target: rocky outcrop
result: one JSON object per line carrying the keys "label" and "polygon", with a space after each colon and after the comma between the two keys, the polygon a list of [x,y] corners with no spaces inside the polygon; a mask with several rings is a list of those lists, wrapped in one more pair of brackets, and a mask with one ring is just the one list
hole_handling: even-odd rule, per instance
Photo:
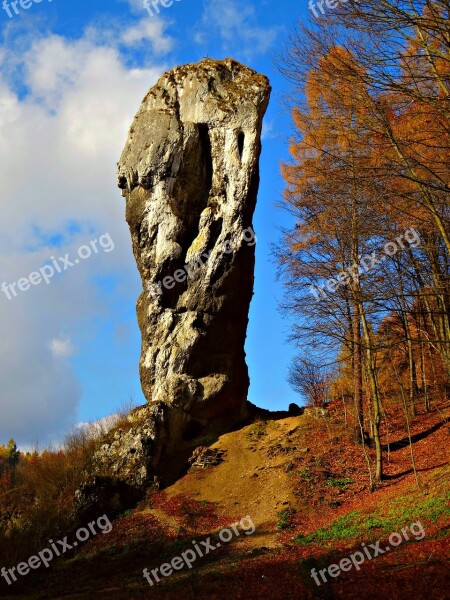
{"label": "rocky outcrop", "polygon": [[289,415],[292,416],[299,416],[303,415],[305,411],[305,407],[300,407],[298,404],[294,403],[290,403],[288,409]]}
{"label": "rocky outcrop", "polygon": [[249,380],[244,351],[249,307],[253,291],[255,237],[251,225],[258,189],[262,120],[269,100],[270,88],[267,78],[231,59],[216,61],[207,59],[198,63],[176,68],[164,75],[144,99],[133,122],[119,165],[119,184],[126,199],[126,216],[130,229],[134,254],[143,284],[143,291],[138,301],[137,310],[142,339],[140,369],[143,391],[150,404],[148,418],[142,420],[148,430],[141,436],[147,449],[142,455],[147,457],[146,477],[161,473],[173,457],[228,429],[245,418]]}
{"label": "rocky outcrop", "polygon": [[321,419],[326,418],[330,415],[326,408],[318,407],[306,407],[304,410],[304,415],[308,417],[311,417],[317,419]]}
{"label": "rocky outcrop", "polygon": [[110,430],[101,440],[99,447],[92,458],[88,470],[91,475],[120,480],[137,489],[142,489],[149,485],[154,475],[152,467],[153,460],[157,452],[158,439],[158,428],[164,427],[165,423],[164,405],[153,403],[135,409],[115,427]]}

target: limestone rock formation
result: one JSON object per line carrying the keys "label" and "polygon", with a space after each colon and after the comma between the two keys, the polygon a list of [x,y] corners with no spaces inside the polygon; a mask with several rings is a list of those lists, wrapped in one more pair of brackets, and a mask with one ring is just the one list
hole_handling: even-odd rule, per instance
{"label": "limestone rock formation", "polygon": [[140,367],[143,391],[150,404],[152,465],[148,472],[158,473],[158,467],[216,434],[220,434],[245,418],[249,380],[244,351],[249,307],[253,291],[255,238],[251,226],[258,191],[262,120],[269,101],[270,87],[267,78],[231,59],[220,61],[207,59],[195,64],[188,64],[166,73],[144,98],[132,125],[118,167],[118,181],[126,200],[126,217],[130,228],[133,250],[144,287],[136,308],[143,342]]}

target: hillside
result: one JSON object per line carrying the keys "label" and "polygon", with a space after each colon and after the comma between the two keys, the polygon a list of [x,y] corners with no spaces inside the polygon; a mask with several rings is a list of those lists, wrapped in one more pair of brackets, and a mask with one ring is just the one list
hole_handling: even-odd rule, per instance
{"label": "hillside", "polygon": [[[431,600],[447,600],[449,585],[448,566],[450,530],[448,445],[450,409],[448,405],[433,413],[419,416],[412,424],[413,444],[420,490],[416,486],[411,466],[409,445],[403,437],[392,438],[386,479],[374,492],[370,492],[365,459],[360,447],[353,444],[348,430],[331,416],[321,419],[306,415],[255,422],[222,437],[209,448],[211,456],[218,456],[219,464],[205,468],[192,466],[188,473],[167,489],[151,494],[135,508],[115,520],[111,533],[97,536],[72,555],[54,562],[47,571],[40,569],[15,584],[14,594],[4,597],[37,599],[140,598],[192,598],[210,600],[228,597],[245,599],[264,598],[285,600],[298,599],[354,598],[379,599],[399,600],[408,597]],[[382,549],[389,536],[419,521],[425,535],[419,534],[420,526],[394,549],[332,578],[327,575],[331,583],[315,585],[310,569],[320,571],[378,540],[383,540]],[[142,576],[143,568],[153,570],[210,537],[208,555],[194,559],[192,569],[181,569],[151,586]],[[236,526],[229,543],[221,543],[218,532],[245,517],[250,517]]]}

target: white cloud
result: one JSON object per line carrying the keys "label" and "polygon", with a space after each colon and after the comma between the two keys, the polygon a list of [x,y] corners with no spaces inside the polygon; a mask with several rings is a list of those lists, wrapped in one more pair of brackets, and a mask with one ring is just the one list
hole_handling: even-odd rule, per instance
{"label": "white cloud", "polygon": [[247,2],[237,2],[237,0],[206,0],[202,19],[203,27],[201,32],[196,32],[194,38],[197,43],[204,43],[205,36],[219,34],[225,51],[233,52],[238,51],[248,58],[261,54],[267,53],[273,46],[279,31],[279,27],[262,27],[257,24],[257,18],[254,6]]}
{"label": "white cloud", "polygon": [[76,347],[72,344],[71,340],[67,338],[63,339],[59,339],[55,338],[50,343],[50,349],[55,357],[63,357],[65,358],[73,356],[76,354]]}
{"label": "white cloud", "polygon": [[131,9],[134,14],[137,14],[141,13],[144,8],[143,4],[143,0],[127,0],[128,4],[129,4]]}
{"label": "white cloud", "polygon": [[[70,40],[58,35],[36,36],[21,53],[14,45],[0,49],[4,61],[0,73],[0,178],[2,182],[2,200],[0,207],[0,282],[14,282],[47,264],[51,257],[75,253],[78,247],[108,231],[116,247],[110,254],[101,252],[57,277],[48,285],[43,283],[9,300],[0,291],[0,416],[0,441],[13,437],[22,445],[39,441],[41,445],[57,439],[77,420],[77,409],[82,390],[68,358],[73,355],[75,339],[81,353],[80,339],[88,345],[98,316],[109,315],[110,302],[121,300],[132,306],[136,298],[136,270],[127,226],[124,217],[124,204],[116,185],[116,164],[125,141],[128,128],[142,98],[166,66],[152,62],[141,68],[126,65],[122,55],[122,41],[132,45],[142,39],[130,28],[114,41],[96,38],[91,29],[79,40]],[[97,284],[97,279],[114,276],[119,283],[112,300]],[[137,29],[167,50],[171,44],[161,41],[163,29],[151,29],[137,24]],[[63,239],[51,238],[60,233]]]}
{"label": "white cloud", "polygon": [[166,23],[158,18],[144,18],[136,25],[130,27],[122,32],[121,39],[124,44],[128,46],[133,46],[140,45],[147,42],[151,44],[153,51],[158,54],[163,54],[172,50],[173,46],[173,39],[169,37],[165,34]]}
{"label": "white cloud", "polygon": [[262,130],[262,139],[263,141],[276,138],[278,135],[274,122],[266,119],[263,123]]}

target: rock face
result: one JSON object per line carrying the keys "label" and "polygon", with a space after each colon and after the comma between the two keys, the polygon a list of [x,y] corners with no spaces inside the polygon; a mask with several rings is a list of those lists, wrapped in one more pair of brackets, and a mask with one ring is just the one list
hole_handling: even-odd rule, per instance
{"label": "rock face", "polygon": [[206,60],[176,68],[164,75],[145,97],[132,124],[119,164],[118,181],[126,200],[126,216],[130,229],[134,254],[143,284],[143,291],[138,301],[137,310],[142,339],[140,369],[143,392],[150,403],[151,437],[151,471],[155,474],[175,456],[228,429],[245,418],[249,380],[244,349],[249,307],[253,291],[255,238],[251,224],[259,183],[259,165],[261,129],[270,94],[269,79],[233,60]]}

